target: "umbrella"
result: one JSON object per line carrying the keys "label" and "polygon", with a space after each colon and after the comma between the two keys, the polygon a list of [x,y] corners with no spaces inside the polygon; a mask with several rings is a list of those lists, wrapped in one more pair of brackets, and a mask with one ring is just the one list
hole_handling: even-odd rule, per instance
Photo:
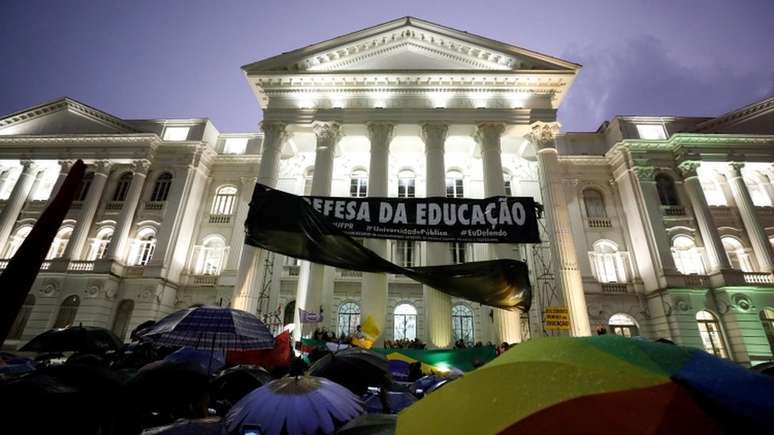
{"label": "umbrella", "polygon": [[210,388],[212,399],[217,402],[225,402],[226,406],[229,407],[240,400],[250,392],[273,380],[271,376],[267,371],[259,367],[246,365],[239,365],[222,371],[215,379],[211,381]]}
{"label": "umbrella", "polygon": [[436,375],[427,375],[417,380],[413,383],[411,387],[411,391],[416,392],[419,390],[425,392],[435,385],[444,379]]}
{"label": "umbrella", "polygon": [[534,339],[515,347],[488,364],[447,385],[402,412],[398,420],[398,434],[433,433],[458,434],[468,433],[487,434],[588,433],[604,434],[701,433],[774,433],[774,380],[754,373],[731,362],[714,357],[701,350],[614,336],[580,338],[560,337]]}
{"label": "umbrella", "polygon": [[122,344],[121,340],[110,331],[104,328],[88,326],[71,326],[60,329],[53,329],[45,332],[35,337],[20,349],[20,351],[27,352],[63,352],[72,351],[84,353],[102,353],[109,350],[117,350],[121,348]]}
{"label": "umbrella", "polygon": [[157,322],[154,326],[142,333],[142,338],[146,338],[157,344],[173,346],[185,346],[197,349],[247,350],[264,349],[271,349],[274,345],[274,338],[266,326],[255,316],[244,311],[229,308],[200,306],[178,311],[168,315]]}
{"label": "umbrella", "polygon": [[[396,392],[391,391],[385,392],[387,401],[392,413],[396,413],[413,404],[417,399],[411,393],[405,392]],[[383,406],[381,396],[377,393],[369,393],[365,399],[365,404],[366,408],[369,413],[379,413],[383,412]]]}
{"label": "umbrella", "polygon": [[390,381],[389,364],[385,357],[374,352],[359,348],[349,348],[338,352],[327,354],[315,362],[309,369],[309,375],[323,377],[331,380],[347,388],[358,396],[364,395],[368,390],[368,386],[382,386]]}
{"label": "umbrella", "polygon": [[397,420],[397,416],[388,414],[366,414],[355,418],[339,429],[335,435],[390,435],[394,434]]}
{"label": "umbrella", "polygon": [[215,417],[209,417],[201,419],[185,419],[179,420],[172,424],[145,429],[140,435],[225,435],[225,429],[222,425],[219,418]]}
{"label": "umbrella", "polygon": [[224,354],[213,351],[206,351],[184,347],[168,355],[164,358],[165,362],[186,364],[199,369],[203,373],[210,375],[219,370],[225,366]]}
{"label": "umbrella", "polygon": [[229,433],[234,433],[245,425],[260,425],[262,435],[277,435],[286,433],[288,435],[313,434],[331,434],[338,427],[364,412],[362,402],[347,389],[327,379],[309,376],[285,377],[273,381],[253,391],[233,406],[224,419]]}

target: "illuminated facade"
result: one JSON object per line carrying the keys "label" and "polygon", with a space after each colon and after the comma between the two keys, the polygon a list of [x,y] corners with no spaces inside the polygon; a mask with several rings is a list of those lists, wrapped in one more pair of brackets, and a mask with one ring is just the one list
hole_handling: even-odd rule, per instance
{"label": "illuminated facade", "polygon": [[[447,347],[455,341],[512,342],[543,334],[541,309],[546,306],[568,306],[573,335],[589,335],[602,325],[611,333],[670,338],[748,363],[771,358],[774,291],[772,276],[774,228],[774,98],[716,118],[618,117],[587,133],[560,132],[555,114],[581,66],[566,61],[412,18],[403,18],[242,67],[264,113],[259,133],[222,135],[206,120],[123,120],[66,98],[0,118],[0,251],[6,259],[16,250],[74,158],[83,158],[91,168],[17,324],[14,338],[23,341],[51,327],[77,323],[105,326],[124,334],[138,323],[196,303],[229,305],[263,314],[278,323],[298,321],[297,307],[324,314],[324,327],[345,335],[367,316],[374,317],[388,340],[420,338],[434,346]],[[528,317],[455,299],[398,275],[366,274],[302,262],[242,245],[243,223],[255,180],[295,194],[326,196],[452,196],[478,198],[496,195],[532,196],[545,205],[543,244],[524,246],[363,241],[373,251],[402,265],[427,265],[500,258],[524,259],[530,265],[535,293],[533,310]]]}

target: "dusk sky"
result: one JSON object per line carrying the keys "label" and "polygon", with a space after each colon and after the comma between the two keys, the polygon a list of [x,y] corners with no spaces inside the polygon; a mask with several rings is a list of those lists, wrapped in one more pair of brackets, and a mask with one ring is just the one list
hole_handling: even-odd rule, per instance
{"label": "dusk sky", "polygon": [[1,58],[0,79],[0,114],[7,114],[66,95],[125,119],[209,117],[221,132],[255,132],[261,111],[240,70],[241,65],[407,15],[413,16],[582,64],[584,68],[560,110],[559,119],[565,131],[594,131],[601,122],[615,115],[716,115],[774,94],[774,0],[593,0],[473,1],[441,0],[342,1],[338,0],[164,1],[61,1],[5,0],[0,11]]}

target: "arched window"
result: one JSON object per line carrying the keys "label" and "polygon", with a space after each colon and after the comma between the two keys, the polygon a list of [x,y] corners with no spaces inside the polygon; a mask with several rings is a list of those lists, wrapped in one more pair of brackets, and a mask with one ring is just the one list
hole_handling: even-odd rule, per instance
{"label": "arched window", "polygon": [[770,307],[767,307],[760,311],[760,319],[761,321],[772,352],[774,352],[774,309]]}
{"label": "arched window", "polygon": [[64,300],[60,306],[56,319],[53,326],[54,329],[64,328],[73,325],[74,323],[80,302],[80,298],[76,295],[71,295]]}
{"label": "arched window", "polygon": [[345,303],[340,306],[338,311],[337,336],[350,336],[354,334],[358,325],[360,324],[360,315],[361,313],[360,308],[356,303],[348,302],[350,303]]}
{"label": "arched window", "polygon": [[508,172],[504,172],[503,174],[504,186],[504,191],[506,196],[512,196],[512,191],[511,176]]}
{"label": "arched window", "polygon": [[700,176],[700,181],[703,192],[708,205],[713,206],[726,206],[727,203],[725,195],[717,180],[717,175],[713,173],[705,176]]}
{"label": "arched window", "polygon": [[459,304],[452,307],[452,329],[455,342],[461,339],[465,342],[466,345],[472,345],[474,342],[474,330],[473,311],[466,305]]}
{"label": "arched window", "polygon": [[13,257],[26,238],[29,234],[33,226],[24,226],[17,229],[13,236],[8,241],[3,257],[5,258],[9,258]]}
{"label": "arched window", "polygon": [[286,325],[294,323],[294,319],[296,308],[296,304],[295,299],[286,304],[283,314],[283,321],[284,325]]}
{"label": "arched window", "polygon": [[452,262],[454,264],[461,264],[466,262],[466,244],[459,242],[453,242],[449,244]]}
{"label": "arched window", "polygon": [[12,325],[7,338],[10,340],[18,340],[22,335],[30,316],[36,300],[35,296],[31,294],[28,294],[21,309],[17,315]]}
{"label": "arched window", "polygon": [[356,170],[351,174],[350,181],[350,197],[366,197],[367,193],[368,179],[366,171],[362,170]]}
{"label": "arched window", "polygon": [[403,267],[412,267],[416,265],[415,250],[415,245],[413,241],[396,240],[394,246],[393,262]]}
{"label": "arched window", "polygon": [[607,213],[604,200],[602,193],[599,190],[588,188],[583,191],[583,199],[587,217],[592,218],[607,218]]}
{"label": "arched window", "polygon": [[75,191],[75,195],[74,200],[77,201],[84,201],[88,193],[90,187],[92,183],[94,176],[94,172],[90,172],[85,174],[78,187]]}
{"label": "arched window", "polygon": [[696,318],[700,335],[705,351],[714,355],[724,358],[728,357],[725,343],[719,322],[715,315],[709,311],[703,310],[696,313]]}
{"label": "arched window", "polygon": [[679,201],[675,185],[673,179],[667,175],[662,173],[657,175],[655,178],[657,190],[661,204],[667,206],[675,206],[679,205]]}
{"label": "arched window", "polygon": [[173,178],[172,173],[166,172],[159,176],[156,180],[151,196],[150,200],[159,202],[162,201],[166,201],[168,196],[169,191]]}
{"label": "arched window", "polygon": [[416,337],[416,329],[417,311],[411,304],[400,304],[395,308],[394,315],[394,334],[393,338],[396,340],[414,340]]}
{"label": "arched window", "polygon": [[454,170],[452,171],[448,171],[446,175],[446,197],[451,198],[462,198],[464,194],[463,174],[459,171]]}
{"label": "arched window", "polygon": [[93,261],[104,258],[107,248],[111,241],[114,233],[114,228],[107,227],[99,230],[95,238],[93,239],[87,259],[89,261]]}
{"label": "arched window", "polygon": [[415,198],[415,182],[416,178],[414,172],[410,170],[404,170],[399,172],[398,177],[398,198]]}
{"label": "arched window", "polygon": [[612,333],[620,336],[631,337],[639,335],[639,328],[634,318],[627,314],[621,313],[617,313],[610,317],[608,322],[608,326]]}
{"label": "arched window", "polygon": [[132,248],[130,255],[130,265],[141,266],[147,265],[151,259],[155,250],[156,240],[155,230],[150,228],[146,228],[139,231]]}
{"label": "arched window", "polygon": [[626,266],[627,262],[626,254],[618,251],[618,247],[614,242],[607,240],[599,240],[593,244],[594,251],[590,253],[594,274],[598,281],[602,283],[623,283],[627,282]]}
{"label": "arched window", "polygon": [[126,335],[133,311],[134,307],[134,300],[126,299],[120,302],[117,307],[112,329],[112,331],[119,339],[124,340]]}
{"label": "arched window", "polygon": [[46,259],[49,260],[56,258],[61,258],[64,254],[67,245],[69,241],[73,230],[70,226],[59,230],[50,246],[49,250],[46,256]]}
{"label": "arched window", "polygon": [[726,236],[721,238],[724,249],[730,264],[733,269],[741,270],[745,272],[753,272],[753,268],[751,258],[749,252],[745,250],[740,241],[733,237]]}
{"label": "arched window", "polygon": [[744,177],[744,181],[746,185],[751,198],[754,205],[760,207],[767,207],[772,205],[771,200],[768,195],[764,188],[759,181],[752,177]]}
{"label": "arched window", "polygon": [[205,238],[202,245],[197,247],[199,251],[197,257],[195,268],[195,273],[202,275],[219,275],[225,255],[224,255],[226,248],[224,239],[216,235]]}
{"label": "arched window", "polygon": [[683,274],[698,274],[702,275],[706,273],[703,259],[701,254],[694,241],[691,237],[685,235],[681,235],[673,238],[672,249],[672,253],[676,267]]}
{"label": "arched window", "polygon": [[111,201],[120,202],[125,201],[133,176],[131,172],[125,172],[119,178]]}
{"label": "arched window", "polygon": [[217,189],[212,205],[211,214],[216,215],[232,215],[235,204],[237,193],[237,189],[232,186],[222,186]]}

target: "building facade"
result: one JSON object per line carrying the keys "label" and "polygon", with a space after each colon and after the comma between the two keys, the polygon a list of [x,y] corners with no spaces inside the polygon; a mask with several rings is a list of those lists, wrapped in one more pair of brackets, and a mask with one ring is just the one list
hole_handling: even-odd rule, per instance
{"label": "building facade", "polygon": [[[716,118],[616,117],[593,132],[560,132],[555,114],[580,68],[577,64],[413,18],[403,18],[241,67],[264,112],[259,132],[223,135],[205,119],[124,120],[66,97],[0,118],[0,258],[11,258],[76,158],[88,162],[89,170],[6,345],[15,346],[50,328],[76,324],[104,326],[125,338],[137,324],[198,303],[232,306],[260,314],[272,327],[299,321],[297,308],[324,313],[323,327],[347,335],[368,315],[381,326],[384,341],[419,338],[434,347],[449,347],[454,341],[513,342],[554,332],[543,329],[543,307],[567,306],[570,317],[570,335],[589,335],[601,326],[614,334],[669,338],[749,365],[771,359],[774,345],[774,164],[774,97]],[[431,265],[505,258],[527,261],[534,290],[533,310],[521,315],[453,298],[402,276],[363,273],[317,265],[243,245],[244,224],[255,181],[299,195],[401,197],[447,196],[477,198],[497,195],[532,196],[546,208],[540,222],[543,243],[531,245],[419,243],[388,240],[362,240],[370,249],[400,265]],[[309,332],[298,325],[295,337]]]}

